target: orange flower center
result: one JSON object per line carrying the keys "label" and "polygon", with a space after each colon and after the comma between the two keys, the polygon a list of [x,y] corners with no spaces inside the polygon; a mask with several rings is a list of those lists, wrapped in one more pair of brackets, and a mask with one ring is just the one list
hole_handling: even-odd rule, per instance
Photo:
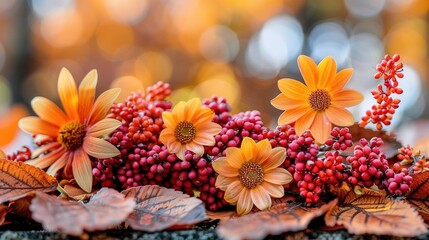
{"label": "orange flower center", "polygon": [[84,129],[84,127],[80,122],[76,121],[72,121],[65,124],[59,129],[58,138],[57,137],[58,142],[62,144],[68,150],[72,151],[77,149],[83,145],[83,141],[86,133]]}
{"label": "orange flower center", "polygon": [[245,188],[251,189],[263,183],[264,179],[264,173],[262,167],[258,164],[254,162],[250,161],[245,163],[244,163],[240,169],[239,170],[239,179]]}
{"label": "orange flower center", "polygon": [[181,144],[185,144],[191,142],[196,136],[196,129],[194,125],[190,122],[186,121],[182,121],[178,123],[174,131],[174,135],[177,141],[179,141]]}
{"label": "orange flower center", "polygon": [[317,89],[310,94],[309,99],[309,104],[312,109],[316,111],[322,111],[326,110],[329,106],[331,102],[331,99],[328,92],[325,90],[321,89]]}

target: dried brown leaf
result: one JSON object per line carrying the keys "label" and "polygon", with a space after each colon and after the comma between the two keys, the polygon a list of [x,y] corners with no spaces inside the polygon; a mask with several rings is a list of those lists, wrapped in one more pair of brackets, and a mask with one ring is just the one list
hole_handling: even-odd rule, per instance
{"label": "dried brown leaf", "polygon": [[122,192],[124,194],[128,197],[132,197],[136,200],[137,205],[133,213],[128,218],[126,222],[134,229],[144,231],[151,232],[163,230],[175,226],[192,225],[207,219],[204,206],[200,200],[173,189],[169,189],[155,185],[147,185],[128,189]]}
{"label": "dried brown leaf", "polygon": [[47,192],[55,190],[57,186],[57,182],[55,178],[49,175],[42,170],[36,167],[26,164],[22,162],[15,162],[13,161],[0,159],[0,203],[15,200],[23,197],[30,193],[41,192]]}
{"label": "dried brown leaf", "polygon": [[413,175],[413,181],[410,187],[411,190],[406,199],[407,202],[411,204],[419,213],[425,220],[429,220],[429,173],[428,171],[426,172],[418,173]]}
{"label": "dried brown leaf", "polygon": [[214,212],[206,210],[206,213],[209,219],[214,220],[225,220],[233,218],[236,216],[238,216],[236,211],[226,211]]}
{"label": "dried brown leaf", "polygon": [[102,188],[99,192],[92,197],[88,203],[72,201],[65,201],[53,196],[42,193],[37,193],[31,204],[30,208],[34,220],[40,222],[47,231],[59,231],[70,235],[77,236],[81,235],[84,230],[89,231],[105,230],[112,227],[116,226],[124,221],[133,210],[136,205],[134,199],[126,197],[122,194],[113,189],[107,188]]}
{"label": "dried brown leaf", "polygon": [[222,237],[226,239],[262,239],[269,235],[276,235],[285,232],[292,232],[306,229],[311,220],[323,214],[336,204],[336,200],[316,208],[308,208],[297,202],[284,200],[276,202],[270,209],[249,214],[236,218],[232,218],[228,220],[221,220],[220,224],[217,229],[217,233]]}
{"label": "dried brown leaf", "polygon": [[67,184],[63,186],[63,189],[69,198],[79,201],[87,200],[97,193],[98,189],[92,189],[94,190],[90,193],[88,193],[77,186],[75,185]]}
{"label": "dried brown leaf", "polygon": [[347,229],[349,233],[358,234],[394,235],[400,237],[411,237],[419,235],[426,232],[426,228],[421,218],[413,208],[404,201],[397,201],[387,198],[385,195],[373,190],[364,189],[363,194],[358,195],[353,191],[341,191],[339,194],[339,200],[338,205],[331,209],[325,216],[325,222],[327,226],[342,225]]}
{"label": "dried brown leaf", "polygon": [[25,197],[19,199],[12,202],[10,202],[9,207],[13,213],[26,218],[30,219],[32,218],[32,214],[29,208],[31,204],[32,199],[34,198],[34,194],[32,194]]}
{"label": "dried brown leaf", "polygon": [[5,222],[5,221],[7,213],[9,212],[9,208],[6,206],[2,204],[0,206],[0,226],[6,223]]}

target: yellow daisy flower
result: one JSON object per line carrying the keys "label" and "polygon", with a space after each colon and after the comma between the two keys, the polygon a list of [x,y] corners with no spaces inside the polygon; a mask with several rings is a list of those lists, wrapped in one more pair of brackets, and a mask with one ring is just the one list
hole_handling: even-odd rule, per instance
{"label": "yellow daisy flower", "polygon": [[220,158],[216,160],[212,163],[213,169],[219,174],[214,185],[225,192],[224,199],[232,205],[237,205],[237,211],[240,215],[249,213],[252,209],[254,204],[260,211],[268,208],[272,205],[271,197],[278,198],[283,197],[284,193],[283,185],[291,182],[292,178],[291,174],[283,168],[278,167],[284,162],[286,155],[285,148],[277,147],[273,149],[268,139],[255,143],[253,139],[247,137],[242,140],[241,148],[229,147],[226,151],[226,157]]}
{"label": "yellow daisy flower", "polygon": [[[58,81],[58,91],[65,113],[49,99],[42,97],[36,97],[32,100],[31,104],[34,111],[39,117],[25,117],[19,121],[19,127],[24,131],[33,134],[39,134],[51,137],[54,141],[44,145],[34,151],[32,155],[32,160],[25,162],[43,169],[49,167],[46,172],[54,176],[58,170],[64,168],[64,174],[66,178],[74,178],[79,186],[87,192],[91,192],[93,179],[91,163],[89,157],[90,156],[97,158],[108,158],[116,156],[120,154],[119,150],[114,146],[100,137],[104,137],[112,132],[122,124],[118,120],[105,118],[114,101],[120,93],[120,89],[111,89],[102,93],[94,102],[97,80],[97,72],[94,70],[88,73],[81,83],[78,90],[72,76],[68,70],[63,68],[60,73]],[[42,156],[39,155],[49,152]]]}
{"label": "yellow daisy flower", "polygon": [[202,108],[202,104],[200,98],[194,98],[185,103],[186,102],[181,101],[173,108],[172,112],[162,112],[162,118],[166,127],[160,134],[160,139],[163,144],[167,146],[168,151],[171,153],[175,153],[179,159],[184,160],[186,150],[191,151],[201,156],[204,154],[204,146],[213,146],[215,143],[214,135],[218,134],[222,130],[221,126],[213,122],[212,122],[215,112],[208,108]]}
{"label": "yellow daisy flower", "polygon": [[289,124],[295,122],[295,127],[297,134],[301,135],[304,131],[309,130],[318,143],[324,143],[328,138],[332,128],[332,124],[339,126],[349,126],[353,124],[354,120],[351,112],[344,108],[349,107],[359,104],[363,99],[363,95],[357,91],[350,89],[343,89],[353,74],[353,69],[349,68],[336,73],[336,65],[335,60],[331,57],[327,57],[317,66],[311,58],[302,55],[298,57],[298,65],[306,85],[296,80],[286,78],[278,81],[278,86],[281,92],[277,97],[271,100],[271,104],[276,108],[284,111],[280,116],[278,120],[279,125]]}

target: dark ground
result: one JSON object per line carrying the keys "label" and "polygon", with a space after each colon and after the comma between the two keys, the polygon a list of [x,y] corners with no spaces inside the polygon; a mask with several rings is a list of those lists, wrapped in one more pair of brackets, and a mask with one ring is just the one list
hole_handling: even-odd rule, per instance
{"label": "dark ground", "polygon": [[[131,240],[145,239],[152,240],[166,240],[170,239],[179,240],[187,240],[196,239],[200,240],[211,239],[221,239],[216,233],[216,222],[203,222],[187,230],[166,231],[151,233],[129,230],[130,229],[111,230],[85,234],[81,238],[77,237],[72,237],[62,233],[54,232],[48,232],[43,230],[40,224],[21,218],[17,217],[13,219],[13,224],[9,224],[0,226],[0,240],[13,240],[17,239],[28,240],[56,239],[63,240],[73,240],[77,239],[90,240],[114,240],[118,239]],[[270,236],[266,239],[282,239],[295,240],[318,239],[325,240],[336,239],[365,240],[369,239],[373,240],[402,239],[412,239],[410,238],[403,238],[387,236],[357,235],[348,234],[347,230],[325,231],[318,230],[317,220],[311,223],[308,230],[292,233],[287,233],[276,236]],[[427,233],[413,239],[429,239],[429,233]]]}

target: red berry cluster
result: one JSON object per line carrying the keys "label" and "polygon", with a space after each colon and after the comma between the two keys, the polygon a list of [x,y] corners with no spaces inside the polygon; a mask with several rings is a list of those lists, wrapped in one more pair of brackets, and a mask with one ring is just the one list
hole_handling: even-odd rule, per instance
{"label": "red berry cluster", "polygon": [[325,143],[326,145],[330,146],[336,150],[339,151],[339,150],[343,151],[352,146],[353,144],[352,139],[352,135],[347,127],[343,128],[334,127],[331,132],[330,137]]}
{"label": "red berry cluster", "polygon": [[225,149],[229,147],[239,147],[244,137],[250,137],[255,140],[259,141],[264,139],[263,130],[264,129],[262,120],[261,115],[259,111],[246,111],[233,115],[228,122],[225,123],[220,133],[214,136],[216,141],[215,146],[205,147],[205,152],[209,155],[214,156],[215,159],[222,156],[226,155]]}
{"label": "red berry cluster", "polygon": [[399,196],[403,196],[407,194],[410,190],[410,187],[412,183],[413,177],[410,175],[408,175],[408,171],[404,172],[395,173],[393,169],[390,169],[386,170],[386,179],[384,182],[384,184],[388,193],[389,194]]}
{"label": "red berry cluster", "polygon": [[29,147],[25,146],[23,146],[22,149],[16,151],[16,152],[7,155],[7,159],[12,160],[18,162],[23,162],[28,160],[31,159],[32,152],[31,151]]}
{"label": "red berry cluster", "polygon": [[[271,130],[265,127],[262,132],[264,137],[270,141],[272,147],[283,147],[288,149],[289,144],[296,140],[297,136],[294,128],[289,125],[284,125],[278,126],[275,130]],[[289,153],[287,153],[287,157],[284,162],[282,166],[284,168],[290,172],[293,175],[295,171],[295,158],[298,153],[289,150]],[[304,146],[303,148],[300,150],[304,150]],[[289,186],[284,186],[287,188]]]}
{"label": "red berry cluster", "polygon": [[378,72],[375,74],[374,78],[377,79],[384,78],[384,85],[378,84],[377,89],[371,92],[374,98],[377,102],[377,104],[372,106],[370,110],[367,111],[365,116],[362,117],[360,124],[362,127],[367,125],[370,121],[375,124],[377,129],[381,130],[383,125],[389,126],[396,109],[399,107],[400,99],[392,98],[391,94],[402,94],[403,90],[398,87],[398,79],[403,77],[403,65],[400,61],[399,63],[400,57],[397,53],[391,57],[387,54],[381,62],[381,63],[376,66]]}
{"label": "red berry cluster", "polygon": [[223,127],[230,121],[231,117],[230,112],[232,108],[227,102],[226,98],[221,98],[216,96],[212,97],[213,98],[203,100],[202,104],[207,107],[211,109],[215,112],[215,116],[213,120],[213,122],[217,123],[221,126]]}
{"label": "red berry cluster", "polygon": [[398,153],[397,157],[399,161],[401,161],[402,166],[403,165],[410,164],[413,162],[413,150],[410,146],[410,145],[405,146],[407,147],[403,147],[398,150],[399,153]]}
{"label": "red berry cluster", "polygon": [[381,189],[384,189],[383,181],[385,177],[385,173],[388,168],[388,163],[386,159],[386,155],[379,150],[383,143],[382,139],[374,137],[369,142],[364,138],[360,139],[360,144],[354,148],[354,155],[347,157],[347,161],[351,164],[351,176],[348,177],[348,182],[353,186],[358,185],[364,187],[370,187],[375,184],[377,186]]}
{"label": "red berry cluster", "polygon": [[[160,131],[165,128],[162,118],[162,112],[170,110],[172,105],[166,98],[171,92],[169,85],[165,83],[157,83],[144,93],[140,92],[131,94],[123,103],[113,104],[109,117],[120,120],[123,124],[107,139],[118,148],[121,154],[116,157],[108,159],[97,159],[92,162],[94,181],[95,185],[114,187],[121,189],[144,185],[154,184],[182,191],[192,196],[198,192],[200,197],[208,209],[214,211],[227,204],[223,198],[224,193],[215,187],[216,176],[210,161],[205,156],[201,157],[187,151],[184,162],[177,158],[175,154],[170,154],[165,146],[159,140]],[[220,122],[228,121],[230,117],[224,114],[230,111],[230,107],[223,98],[214,97],[210,100],[204,100],[204,105],[214,110],[217,116],[214,120]]]}
{"label": "red berry cluster", "polygon": [[320,178],[324,183],[337,187],[341,185],[343,181],[344,181],[348,178],[348,174],[346,172],[346,167],[344,163],[343,164],[344,157],[340,155],[338,151],[332,152],[325,152],[325,159],[318,159],[316,163],[320,170],[318,174]]}

